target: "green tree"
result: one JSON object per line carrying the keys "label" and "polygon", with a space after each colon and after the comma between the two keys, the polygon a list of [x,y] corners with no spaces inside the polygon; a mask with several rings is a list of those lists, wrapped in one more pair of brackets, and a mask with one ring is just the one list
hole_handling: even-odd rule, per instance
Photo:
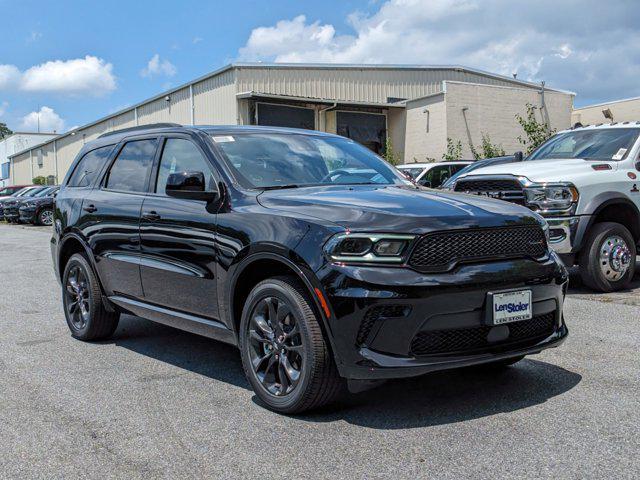
{"label": "green tree", "polygon": [[548,139],[556,133],[556,129],[551,129],[546,122],[540,122],[536,119],[535,112],[536,107],[527,102],[526,107],[527,112],[526,117],[522,117],[520,114],[516,114],[516,119],[523,129],[524,133],[524,138],[522,135],[518,137],[518,141],[526,148],[526,154],[529,154]]}
{"label": "green tree", "polygon": [[388,136],[385,142],[385,146],[383,155],[382,155],[385,160],[392,165],[397,165],[401,163],[401,159],[399,155],[395,152],[393,146],[392,141]]}
{"label": "green tree", "polygon": [[32,179],[32,183],[35,185],[45,185],[47,184],[47,180],[46,177],[42,176],[38,176]]}
{"label": "green tree", "polygon": [[3,139],[13,134],[13,131],[9,129],[5,123],[0,122],[0,139]]}
{"label": "green tree", "polygon": [[482,136],[481,146],[479,151],[472,145],[470,143],[470,148],[473,156],[476,160],[480,159],[497,157],[505,155],[505,151],[501,144],[492,144],[489,134],[482,133],[481,138]]}
{"label": "green tree", "polygon": [[442,156],[442,160],[448,161],[459,160],[462,155],[462,142],[460,141],[454,142],[452,138],[447,138],[447,147],[445,152]]}

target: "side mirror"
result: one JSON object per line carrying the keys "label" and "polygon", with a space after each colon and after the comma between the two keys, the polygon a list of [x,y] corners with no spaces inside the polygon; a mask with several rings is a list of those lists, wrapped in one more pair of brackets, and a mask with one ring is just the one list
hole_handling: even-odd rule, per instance
{"label": "side mirror", "polygon": [[165,191],[168,196],[176,198],[193,200],[212,201],[217,197],[218,191],[206,191],[205,175],[201,172],[193,171],[185,171],[170,174],[167,180]]}
{"label": "side mirror", "polygon": [[514,161],[519,162],[523,161],[523,153],[522,151],[518,151],[514,153]]}
{"label": "side mirror", "polygon": [[640,161],[637,161],[635,164],[635,166],[636,170],[640,171]]}

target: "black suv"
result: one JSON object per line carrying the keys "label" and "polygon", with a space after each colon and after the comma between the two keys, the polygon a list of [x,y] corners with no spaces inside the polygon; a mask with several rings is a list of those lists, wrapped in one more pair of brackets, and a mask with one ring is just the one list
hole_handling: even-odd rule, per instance
{"label": "black suv", "polygon": [[55,200],[52,252],[55,268],[62,285],[64,310],[72,336],[84,340],[104,339],[115,332],[120,314],[125,312],[237,345],[248,380],[260,398],[273,410],[290,413],[317,407],[333,400],[345,384],[354,392],[387,379],[476,364],[504,366],[561,343],[568,333],[561,313],[568,273],[547,245],[544,220],[526,208],[495,200],[416,187],[370,150],[346,138],[318,132],[266,127],[191,127],[156,125],[110,133],[82,147]]}
{"label": "black suv", "polygon": [[34,195],[32,198],[26,198],[19,201],[17,205],[19,214],[19,221],[23,223],[32,223],[37,225],[52,226],[54,200],[60,187],[52,186]]}

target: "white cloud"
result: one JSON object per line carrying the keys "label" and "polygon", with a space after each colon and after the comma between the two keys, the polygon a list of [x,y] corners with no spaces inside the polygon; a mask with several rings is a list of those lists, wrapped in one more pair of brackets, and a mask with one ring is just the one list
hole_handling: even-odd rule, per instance
{"label": "white cloud", "polygon": [[355,12],[348,16],[350,31],[341,35],[333,25],[309,20],[303,15],[279,21],[274,25],[255,28],[239,52],[239,59],[286,62],[377,63],[458,64],[508,75],[518,72],[518,78],[536,81],[546,80],[548,85],[579,92],[577,102],[640,95],[640,48],[640,26],[632,14],[637,8],[636,2],[626,0],[610,3],[604,8],[601,0],[543,0],[527,3],[498,0],[387,0],[375,11],[369,14]]}
{"label": "white cloud", "polygon": [[162,60],[159,55],[160,54],[155,54],[148,62],[147,67],[141,70],[140,74],[144,77],[152,77],[157,75],[172,76],[176,74],[177,70],[175,66],[167,59]]}
{"label": "white cloud", "polygon": [[18,68],[13,65],[4,65],[0,64],[0,90],[6,90],[14,88],[18,86],[20,82],[21,74]]}
{"label": "white cloud", "polygon": [[46,106],[42,106],[39,111],[35,111],[28,114],[23,117],[20,126],[21,129],[25,131],[34,132],[40,131],[41,132],[55,132],[60,133],[64,131],[65,121],[51,108]]}
{"label": "white cloud", "polygon": [[7,101],[3,101],[1,102],[0,103],[0,117],[2,117],[7,111],[9,104]]}
{"label": "white cloud", "polygon": [[84,94],[99,96],[116,89],[116,79],[112,72],[112,65],[94,56],[87,56],[83,58],[68,60],[53,60],[32,67],[23,72],[13,65],[0,65],[0,90],[18,89],[29,92],[51,92],[75,95]]}
{"label": "white cloud", "polygon": [[201,37],[194,37],[192,41],[193,44],[197,44],[203,41],[203,38]]}

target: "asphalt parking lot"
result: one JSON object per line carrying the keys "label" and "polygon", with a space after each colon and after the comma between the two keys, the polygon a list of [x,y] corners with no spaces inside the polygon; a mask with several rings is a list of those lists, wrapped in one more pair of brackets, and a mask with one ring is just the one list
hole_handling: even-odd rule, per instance
{"label": "asphalt parking lot", "polygon": [[59,288],[51,269],[48,229],[0,224],[0,443],[0,478],[390,478],[639,478],[640,467],[640,277],[631,291],[600,296],[582,289],[576,277],[564,310],[571,336],[562,347],[534,356],[500,374],[469,370],[438,373],[416,379],[390,382],[378,389],[350,397],[334,408],[297,418],[273,414],[258,405],[242,373],[239,356],[233,347],[133,317],[124,317],[112,341],[85,344],[70,338],[62,313]]}

